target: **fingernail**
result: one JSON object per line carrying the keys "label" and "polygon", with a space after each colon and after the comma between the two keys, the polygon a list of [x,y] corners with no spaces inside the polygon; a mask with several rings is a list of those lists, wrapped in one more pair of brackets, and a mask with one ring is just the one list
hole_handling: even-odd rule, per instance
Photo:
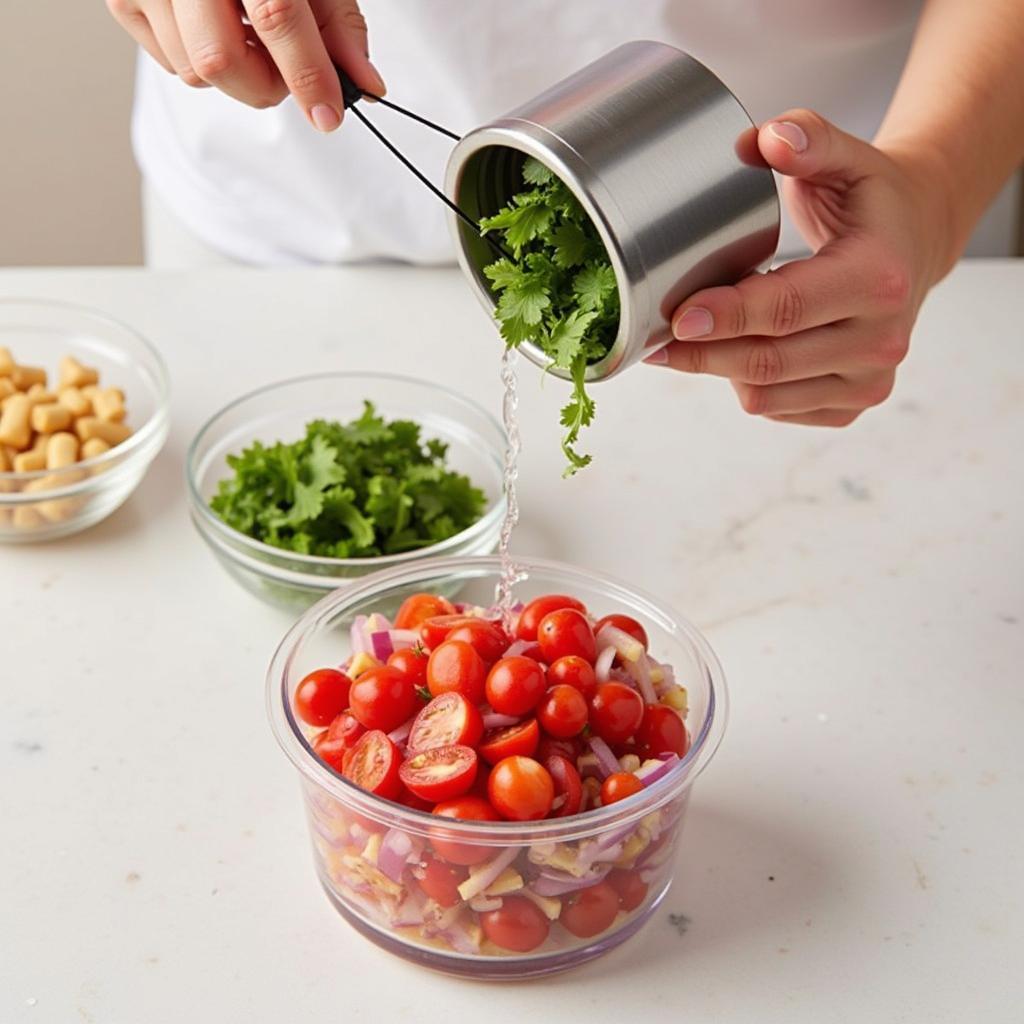
{"label": "fingernail", "polygon": [[796,123],[783,121],[769,124],[769,130],[772,135],[784,143],[796,153],[802,153],[807,149],[808,141],[806,134]]}
{"label": "fingernail", "polygon": [[687,310],[673,322],[673,335],[680,340],[689,340],[710,334],[714,326],[712,314],[705,307],[694,307]]}
{"label": "fingernail", "polygon": [[374,90],[377,95],[382,96],[386,94],[387,88],[383,79],[379,72],[372,63],[368,61],[368,65],[375,78]]}
{"label": "fingernail", "polygon": [[341,116],[333,106],[321,103],[313,106],[310,111],[310,117],[314,125],[319,131],[327,133],[333,131],[338,128],[341,122]]}
{"label": "fingernail", "polygon": [[669,358],[667,348],[664,347],[659,349],[643,359],[643,362],[652,365],[667,365]]}

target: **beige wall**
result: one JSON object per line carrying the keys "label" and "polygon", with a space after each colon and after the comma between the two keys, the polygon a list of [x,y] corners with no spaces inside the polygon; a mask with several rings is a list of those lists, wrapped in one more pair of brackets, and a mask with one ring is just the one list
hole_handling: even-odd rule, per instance
{"label": "beige wall", "polygon": [[133,264],[141,260],[137,174],[128,141],[135,47],[114,23],[101,0],[0,0],[4,12],[0,43],[0,265],[52,264]]}

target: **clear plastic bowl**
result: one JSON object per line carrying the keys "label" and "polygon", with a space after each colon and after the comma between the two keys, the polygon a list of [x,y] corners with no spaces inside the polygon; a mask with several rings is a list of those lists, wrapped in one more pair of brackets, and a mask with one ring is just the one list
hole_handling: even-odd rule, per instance
{"label": "clear plastic bowl", "polygon": [[[272,604],[296,610],[307,606],[350,580],[385,568],[412,565],[439,555],[480,555],[495,550],[503,514],[502,483],[504,432],[495,419],[474,402],[439,385],[391,374],[339,372],[296,378],[264,387],[239,398],[214,415],[198,432],[187,454],[187,483],[191,515],[196,528],[228,573],[256,596]],[[406,418],[420,423],[423,438],[438,438],[448,444],[448,467],[468,476],[488,497],[484,516],[467,529],[435,545],[405,553],[369,558],[340,559],[301,554],[267,545],[231,528],[208,505],[220,480],[231,474],[225,458],[258,440],[268,443],[302,438],[308,421],[319,418],[347,421],[362,414],[364,399],[371,401],[385,418]]]}
{"label": "clear plastic bowl", "polygon": [[[691,750],[673,770],[638,794],[611,805],[571,817],[532,822],[483,823],[443,819],[384,800],[359,789],[318,760],[292,710],[292,696],[300,680],[314,668],[339,664],[349,653],[348,631],[356,615],[377,611],[390,615],[408,592],[444,590],[467,604],[490,605],[500,573],[498,557],[443,559],[379,573],[320,601],[295,624],[278,647],[268,672],[268,711],[276,738],[298,771],[312,837],[315,867],[323,888],[338,911],[357,931],[384,948],[417,964],[477,979],[523,978],[564,970],[601,955],[636,933],[663,899],[671,882],[679,829],[692,784],[714,754],[726,723],[726,694],[722,670],[710,646],[691,624],[655,599],[614,580],[549,561],[515,559],[523,575],[516,592],[523,602],[543,593],[569,593],[584,601],[594,615],[623,611],[639,619],[648,630],[651,656],[674,667],[676,679],[688,689]],[[530,953],[510,953],[481,939],[477,913],[466,904],[443,917],[437,905],[423,907],[414,874],[417,858],[445,841],[486,849],[488,864],[501,856],[524,880],[542,871],[566,883],[578,871],[590,885],[612,864],[638,873],[648,890],[641,904],[629,912],[621,911],[607,930],[589,938],[577,938],[552,918],[547,941]],[[380,842],[414,851],[398,882],[378,870]],[[549,904],[547,917],[559,910]]]}
{"label": "clear plastic bowl", "polygon": [[128,439],[101,455],[60,469],[25,472],[0,472],[0,542],[15,543],[43,541],[75,533],[99,522],[120,506],[137,486],[167,437],[168,425],[169,384],[165,364],[156,349],[133,329],[96,311],[72,305],[40,300],[0,300],[0,345],[9,348],[17,362],[46,369],[51,388],[56,380],[59,360],[66,354],[99,371],[100,385],[120,387],[124,392],[128,423],[135,431]]}

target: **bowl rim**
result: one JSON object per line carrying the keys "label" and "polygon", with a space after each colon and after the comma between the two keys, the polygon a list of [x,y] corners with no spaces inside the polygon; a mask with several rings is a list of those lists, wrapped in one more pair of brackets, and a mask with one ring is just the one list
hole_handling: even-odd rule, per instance
{"label": "bowl rim", "polygon": [[[410,384],[426,388],[444,396],[446,402],[462,404],[481,416],[504,437],[504,429],[495,417],[472,399],[443,385],[415,377],[384,372],[354,371],[329,371],[302,375],[272,382],[246,392],[219,409],[203,423],[188,446],[185,461],[186,486],[194,521],[202,534],[217,536],[219,548],[226,542],[231,546],[243,548],[261,567],[266,567],[268,559],[289,561],[299,566],[326,568],[347,568],[367,570],[423,562],[426,558],[473,539],[487,531],[504,514],[505,502],[503,492],[491,503],[481,517],[465,529],[435,544],[395,554],[355,558],[336,558],[306,554],[272,546],[238,531],[223,521],[202,498],[196,480],[199,446],[222,417],[246,402],[284,387],[328,379],[347,380],[359,379]],[[324,574],[306,574],[329,582],[331,575]],[[301,571],[274,566],[282,572],[294,574]]]}
{"label": "bowl rim", "polygon": [[99,475],[91,475],[82,480],[76,478],[82,470],[94,470],[113,463],[121,466],[141,450],[147,451],[154,438],[159,438],[169,425],[170,377],[166,362],[157,348],[137,329],[106,312],[76,303],[29,297],[2,297],[0,301],[0,314],[13,307],[25,307],[43,310],[58,310],[101,325],[111,326],[131,336],[150,355],[154,365],[154,381],[156,388],[153,411],[140,427],[126,440],[98,456],[55,469],[0,473],[0,479],[22,484],[48,477],[71,478],[71,482],[44,490],[28,492],[24,490],[0,493],[0,503],[11,505],[35,502],[80,494],[93,489],[101,489],[109,478]]}
{"label": "bowl rim", "polygon": [[511,845],[541,841],[568,842],[634,824],[686,791],[709,763],[721,743],[728,717],[728,693],[722,665],[708,641],[694,624],[658,598],[615,577],[543,558],[517,557],[513,559],[516,569],[551,573],[619,594],[644,605],[645,612],[664,626],[679,631],[697,655],[709,690],[707,715],[685,756],[669,773],[639,793],[611,805],[569,817],[531,821],[480,822],[444,819],[369,794],[318,760],[293,713],[286,691],[287,675],[301,642],[344,604],[352,605],[387,587],[473,570],[501,570],[500,555],[427,559],[415,566],[386,570],[366,576],[318,600],[291,627],[275,649],[266,673],[267,712],[276,741],[302,777],[332,798],[382,824],[427,837],[443,834],[483,843]]}

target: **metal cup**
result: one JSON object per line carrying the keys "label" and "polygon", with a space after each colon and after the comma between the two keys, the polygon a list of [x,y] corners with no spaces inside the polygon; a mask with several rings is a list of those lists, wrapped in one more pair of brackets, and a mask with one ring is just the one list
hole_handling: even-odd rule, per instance
{"label": "metal cup", "polygon": [[[620,328],[609,354],[587,368],[587,381],[607,379],[671,340],[670,314],[686,296],[704,287],[734,283],[751,271],[767,269],[778,243],[779,203],[774,177],[758,154],[755,128],[748,114],[722,82],[694,58],[664,43],[640,41],[624,44],[508,114],[470,132],[453,148],[446,174],[446,194],[475,220],[492,215],[522,189],[521,166],[532,155],[556,173],[578,197],[601,235],[617,277],[621,306]],[[454,214],[450,218],[461,265],[486,308],[493,311],[497,300],[482,269],[496,259],[492,247]],[[520,348],[533,362],[547,368],[551,360],[538,346],[525,341]]]}

